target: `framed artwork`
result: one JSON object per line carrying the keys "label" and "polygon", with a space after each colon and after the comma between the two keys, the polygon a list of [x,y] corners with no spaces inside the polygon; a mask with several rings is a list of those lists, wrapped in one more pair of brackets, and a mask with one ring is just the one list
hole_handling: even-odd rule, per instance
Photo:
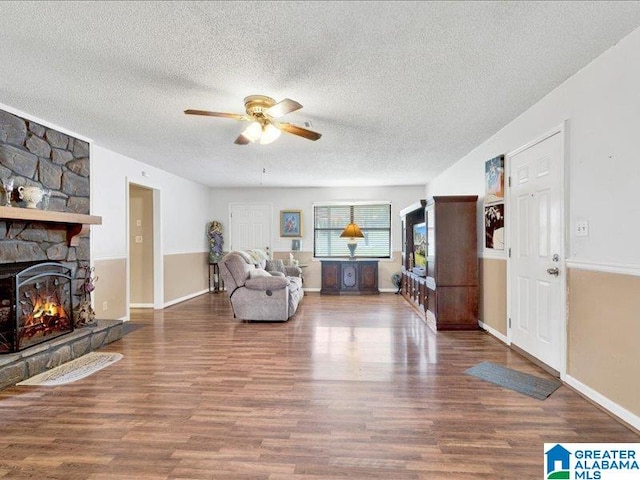
{"label": "framed artwork", "polygon": [[504,155],[500,155],[485,162],[485,203],[502,202],[504,199]]}
{"label": "framed artwork", "polygon": [[485,205],[484,209],[485,225],[485,246],[487,249],[504,250],[504,203],[489,205]]}
{"label": "framed artwork", "polygon": [[298,210],[280,210],[280,237],[302,237],[302,211]]}
{"label": "framed artwork", "polygon": [[301,249],[301,240],[299,239],[292,239],[291,250],[294,251],[300,251]]}

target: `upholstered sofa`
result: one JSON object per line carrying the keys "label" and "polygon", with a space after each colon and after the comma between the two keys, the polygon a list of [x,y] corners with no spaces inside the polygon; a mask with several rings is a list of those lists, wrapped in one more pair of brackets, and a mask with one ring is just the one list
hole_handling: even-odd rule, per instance
{"label": "upholstered sofa", "polygon": [[284,266],[281,260],[277,261],[271,261],[265,251],[259,250],[231,251],[223,257],[219,263],[220,274],[223,280],[236,318],[254,321],[287,321],[296,311],[299,303],[305,294],[302,287],[301,268]]}

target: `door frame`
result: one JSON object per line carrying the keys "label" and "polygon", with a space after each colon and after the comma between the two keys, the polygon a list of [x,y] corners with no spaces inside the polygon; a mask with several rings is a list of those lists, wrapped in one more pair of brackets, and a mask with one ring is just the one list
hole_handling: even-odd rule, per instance
{"label": "door frame", "polygon": [[274,224],[273,202],[230,202],[228,207],[229,231],[229,244],[234,250],[234,240],[232,235],[233,233],[233,226],[232,213],[233,207],[238,206],[264,206],[268,207],[270,216],[269,249],[269,256],[273,259]]}
{"label": "door frame", "polygon": [[161,189],[151,182],[138,178],[133,179],[125,177],[126,189],[126,205],[125,209],[126,243],[127,254],[126,259],[126,313],[128,318],[130,318],[131,301],[130,280],[130,186],[134,185],[152,190],[153,228],[153,264],[154,268],[153,283],[154,281],[153,309],[164,309],[164,280],[162,248],[161,201]]}
{"label": "door frame", "polygon": [[[555,135],[559,135],[562,146],[560,157],[561,167],[559,171],[561,176],[559,197],[560,201],[560,216],[562,224],[562,250],[559,266],[563,280],[559,282],[560,288],[560,298],[559,313],[560,317],[559,334],[560,361],[559,370],[560,378],[564,381],[567,371],[567,282],[567,274],[566,259],[568,255],[569,237],[569,192],[568,183],[569,179],[568,160],[568,144],[567,140],[568,120],[565,120],[562,124],[557,126],[548,132],[505,155],[505,169],[508,179],[512,177],[511,164],[511,159],[518,154],[546,140]],[[515,244],[517,232],[512,227],[511,188],[509,184],[506,189],[507,193],[505,200],[505,215],[507,222],[507,290],[507,345],[511,346],[512,340],[512,329],[511,324],[512,310],[514,302],[512,298],[514,294],[511,290],[511,281],[513,277],[513,265],[510,254],[511,246]]]}

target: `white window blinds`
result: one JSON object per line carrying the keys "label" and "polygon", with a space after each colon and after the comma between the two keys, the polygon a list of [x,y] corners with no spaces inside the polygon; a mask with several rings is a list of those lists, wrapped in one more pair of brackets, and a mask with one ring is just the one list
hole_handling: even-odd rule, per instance
{"label": "white window blinds", "polygon": [[347,244],[349,239],[339,237],[343,230],[350,222],[351,209],[353,208],[353,220],[360,228],[364,235],[364,239],[359,239],[355,257],[366,258],[391,258],[391,203],[386,203],[375,204],[351,205],[347,204],[333,205],[314,205],[314,257],[349,257],[349,251]]}

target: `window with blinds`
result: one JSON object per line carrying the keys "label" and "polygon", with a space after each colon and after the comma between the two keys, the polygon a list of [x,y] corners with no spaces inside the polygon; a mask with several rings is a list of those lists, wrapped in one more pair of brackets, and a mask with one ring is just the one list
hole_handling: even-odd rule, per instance
{"label": "window with blinds", "polygon": [[391,203],[379,203],[377,204],[366,204],[314,205],[314,257],[349,257],[349,251],[347,244],[349,239],[339,237],[343,230],[351,221],[351,212],[353,208],[353,222],[357,224],[365,237],[358,240],[355,256],[359,258],[391,258]]}

